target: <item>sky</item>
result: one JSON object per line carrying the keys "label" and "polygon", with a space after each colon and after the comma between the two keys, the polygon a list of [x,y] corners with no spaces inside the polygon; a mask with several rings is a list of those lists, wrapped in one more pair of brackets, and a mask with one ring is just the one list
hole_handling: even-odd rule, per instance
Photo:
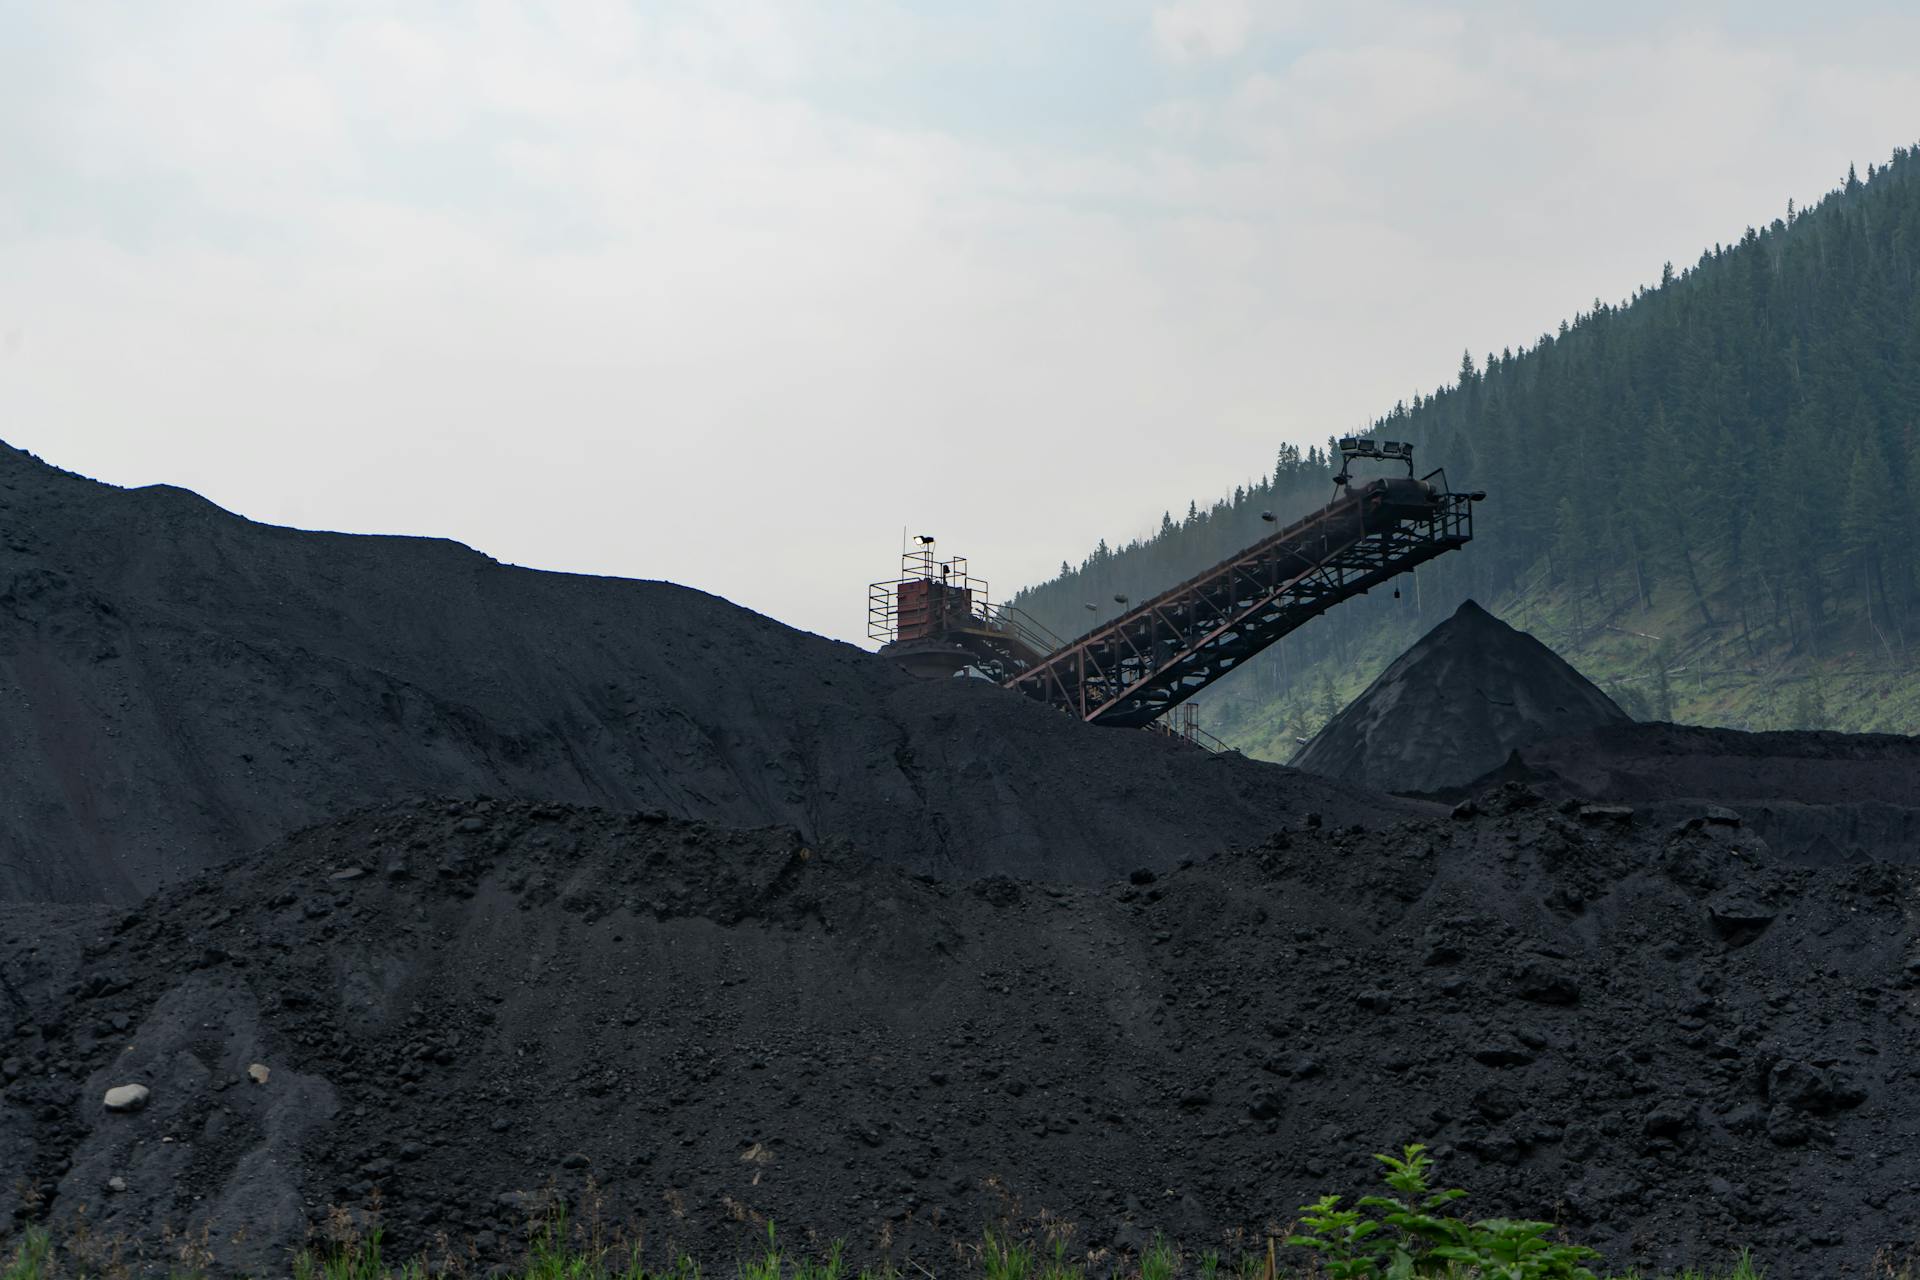
{"label": "sky", "polygon": [[253,519],[305,527],[453,537],[511,564],[688,583],[820,634],[864,643],[866,582],[894,574],[903,532],[935,534],[1004,597],[1106,539],[1120,542],[1268,470],[1282,442],[1318,443],[1452,377],[1462,354],[1521,346],[1601,297],[1611,301],[1823,192],[1920,135],[1920,14],[1907,4],[1422,3],[1225,0],[731,0],[727,3],[0,0],[0,439],[112,484],[177,483]]}

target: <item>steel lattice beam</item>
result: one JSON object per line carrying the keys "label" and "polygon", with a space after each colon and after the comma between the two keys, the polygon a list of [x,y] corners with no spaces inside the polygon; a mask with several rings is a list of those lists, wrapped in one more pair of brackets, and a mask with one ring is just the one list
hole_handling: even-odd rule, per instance
{"label": "steel lattice beam", "polygon": [[1144,726],[1317,615],[1472,539],[1470,495],[1449,493],[1410,480],[1359,485],[1343,498],[1266,539],[1237,556],[1140,605],[1005,681],[1006,686],[1099,724],[1121,727]]}

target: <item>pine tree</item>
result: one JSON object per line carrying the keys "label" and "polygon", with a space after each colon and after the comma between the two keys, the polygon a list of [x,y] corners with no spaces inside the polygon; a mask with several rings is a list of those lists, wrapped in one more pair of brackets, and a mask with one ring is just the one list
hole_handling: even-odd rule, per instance
{"label": "pine tree", "polygon": [[1663,640],[1655,649],[1653,660],[1653,713],[1656,720],[1664,722],[1672,722],[1674,718],[1674,705],[1670,674],[1674,656],[1671,642]]}
{"label": "pine tree", "polygon": [[1824,682],[1817,669],[1812,669],[1800,683],[1796,691],[1791,727],[1804,730],[1825,730],[1833,727],[1825,693]]}
{"label": "pine tree", "polygon": [[1571,496],[1562,496],[1555,505],[1554,539],[1551,558],[1561,580],[1577,582],[1582,574],[1588,550],[1581,521]]}
{"label": "pine tree", "polygon": [[1322,727],[1337,716],[1342,707],[1330,672],[1323,672],[1320,695],[1320,706]]}
{"label": "pine tree", "polygon": [[1839,523],[1841,545],[1859,585],[1861,605],[1870,628],[1885,648],[1893,647],[1887,632],[1894,626],[1883,574],[1883,556],[1897,548],[1903,513],[1896,505],[1895,491],[1877,435],[1870,430],[1855,431],[1855,443]]}
{"label": "pine tree", "polygon": [[[1685,271],[1663,263],[1655,286],[1620,304],[1597,300],[1529,345],[1477,364],[1464,350],[1454,377],[1393,404],[1371,427],[1376,435],[1412,441],[1425,466],[1444,466],[1455,489],[1486,489],[1471,546],[1419,570],[1420,613],[1376,594],[1346,602],[1287,640],[1288,687],[1311,715],[1331,672],[1346,680],[1358,662],[1383,662],[1469,594],[1492,606],[1519,589],[1546,589],[1610,614],[1632,601],[1653,609],[1684,601],[1707,654],[1739,653],[1757,668],[1772,655],[1796,663],[1880,639],[1898,654],[1920,610],[1920,149],[1901,148],[1864,183],[1851,173],[1844,188],[1703,253]],[[1232,554],[1263,533],[1261,508],[1289,521],[1328,501],[1331,455],[1318,444],[1276,448],[1270,481],[1242,488],[1239,501],[1197,504],[1149,540],[1089,556],[1079,570],[1021,594],[1018,603],[1054,629],[1082,627],[1082,601],[1120,591],[1141,600]],[[1231,677],[1222,690],[1274,678],[1274,662],[1255,662],[1256,677]],[[1798,696],[1790,682],[1773,691],[1780,721]],[[1652,671],[1631,686],[1655,695]]]}

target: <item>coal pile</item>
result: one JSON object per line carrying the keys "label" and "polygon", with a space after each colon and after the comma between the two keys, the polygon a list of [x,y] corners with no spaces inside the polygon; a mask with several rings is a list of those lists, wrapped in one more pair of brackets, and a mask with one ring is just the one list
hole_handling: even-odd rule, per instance
{"label": "coal pile", "polygon": [[479,793],[666,813],[736,825],[792,825],[811,840],[847,839],[875,858],[946,875],[1024,874],[1088,882],[1219,851],[1242,834],[1318,812],[1335,822],[1390,820],[1417,807],[1237,757],[1218,758],[1142,733],[1102,733],[979,682],[919,683],[856,648],[803,633],[688,587],[518,570],[449,541],[304,532],[251,523],[175,487],[120,490],[63,472],[0,443],[0,901],[132,902],[165,883],[248,852],[295,829],[402,795]]}
{"label": "coal pile", "polygon": [[1600,690],[1540,641],[1503,623],[1470,600],[1393,662],[1360,696],[1334,717],[1292,761],[1302,769],[1384,791],[1427,794],[1468,784],[1504,764],[1516,748],[1608,725],[1631,723],[1630,718]]}
{"label": "coal pile", "polygon": [[[854,1259],[946,1261],[989,1225],[1073,1231],[1073,1249],[1116,1267],[1161,1230],[1191,1252],[1259,1250],[1313,1196],[1372,1188],[1371,1152],[1428,1140],[1478,1212],[1556,1217],[1622,1267],[1717,1263],[1750,1244],[1781,1274],[1845,1274],[1916,1238],[1916,1176],[1914,844],[1901,835],[1920,775],[1913,742],[1814,735],[1767,743],[1629,723],[1547,651],[1469,606],[1413,649],[1323,737],[1333,779],[1084,724],[975,681],[914,682],[877,659],[682,587],[513,570],[450,542],[305,533],[250,524],[177,489],[111,490],[0,447],[0,997],[0,1236],[39,1223],[67,1250],[158,1275],[201,1240],[216,1274],[281,1273],[291,1252],[338,1216],[381,1215],[390,1254],[506,1261],[554,1203],[662,1254],[682,1246],[721,1266],[761,1242],[768,1219],[800,1248],[844,1238]],[[1457,808],[1371,792],[1350,777],[1431,791],[1498,766]],[[1787,814],[1869,827],[1876,838],[1804,847]]]}
{"label": "coal pile", "polygon": [[1487,781],[1518,777],[1556,796],[1629,803],[1653,813],[1682,814],[1713,802],[1735,807],[1781,857],[1826,864],[1905,858],[1920,847],[1920,738],[1893,735],[1800,731],[1752,732],[1661,723],[1613,725],[1524,747]]}
{"label": "coal pile", "polygon": [[[130,912],[72,917],[66,943],[0,914],[0,969],[20,975],[0,1117],[0,1148],[27,1174],[0,1209],[157,1267],[164,1234],[205,1230],[220,1270],[275,1267],[335,1207],[382,1206],[390,1256],[469,1246],[484,1260],[513,1254],[528,1215],[552,1195],[661,1251],[685,1245],[718,1265],[753,1248],[770,1217],[794,1245],[845,1237],[853,1257],[944,1260],[991,1222],[1074,1224],[1074,1248],[1116,1261],[1161,1229],[1190,1250],[1262,1246],[1313,1195],[1371,1186],[1370,1152],[1427,1139],[1477,1211],[1556,1217],[1623,1266],[1718,1262],[1750,1243],[1778,1274],[1860,1274],[1875,1251],[1916,1239],[1915,952],[1912,866],[1785,864],[1730,811],[1657,826],[1623,807],[1561,804],[1509,783],[1445,816],[1367,830],[1301,823],[1211,861],[1089,888],[992,877],[964,884],[912,874],[784,829],[737,830],[649,813],[472,800],[402,802],[304,831],[222,873],[181,883]],[[143,1110],[108,1113],[104,1091],[131,1082],[152,1090]]]}

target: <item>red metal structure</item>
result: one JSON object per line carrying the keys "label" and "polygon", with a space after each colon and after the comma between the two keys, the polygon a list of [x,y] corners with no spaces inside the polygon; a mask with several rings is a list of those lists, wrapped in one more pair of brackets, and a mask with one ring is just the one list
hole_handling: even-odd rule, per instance
{"label": "red metal structure", "polygon": [[[1338,442],[1343,461],[1334,501],[1229,559],[1137,606],[1071,643],[1061,644],[1014,609],[987,604],[985,585],[965,576],[965,561],[936,562],[929,537],[903,558],[903,577],[870,588],[870,636],[890,642],[881,649],[926,674],[952,674],[967,668],[1094,724],[1144,728],[1288,633],[1338,604],[1471,541],[1473,504],[1485,494],[1450,492],[1442,470],[1414,479],[1411,445],[1350,438]],[[1358,458],[1406,463],[1407,476],[1355,481],[1349,469]]]}
{"label": "red metal structure", "polygon": [[900,577],[870,584],[868,637],[882,642],[882,650],[916,675],[951,676],[967,670],[1001,681],[1014,672],[1036,665],[1063,642],[1018,609],[992,603],[987,582],[970,576],[965,557],[938,558],[933,537],[921,534],[903,554]]}

